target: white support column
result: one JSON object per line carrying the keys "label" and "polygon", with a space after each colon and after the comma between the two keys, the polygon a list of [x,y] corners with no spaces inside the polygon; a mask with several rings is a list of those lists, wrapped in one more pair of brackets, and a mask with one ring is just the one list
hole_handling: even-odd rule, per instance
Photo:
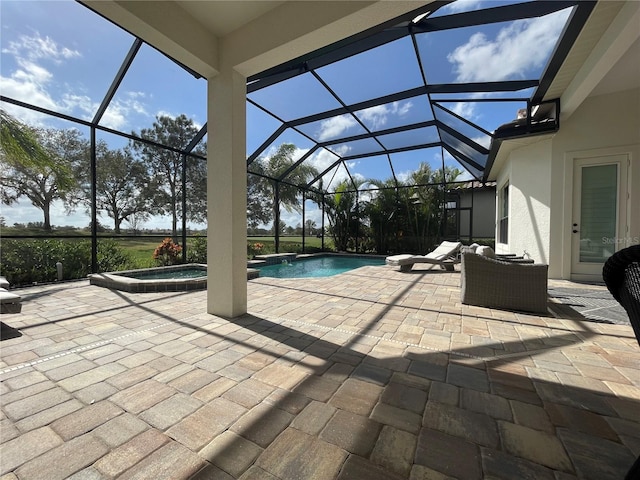
{"label": "white support column", "polygon": [[227,318],[237,317],[247,312],[246,203],[246,79],[231,68],[223,68],[219,75],[208,80],[208,165],[207,182],[208,226],[208,267],[207,312]]}

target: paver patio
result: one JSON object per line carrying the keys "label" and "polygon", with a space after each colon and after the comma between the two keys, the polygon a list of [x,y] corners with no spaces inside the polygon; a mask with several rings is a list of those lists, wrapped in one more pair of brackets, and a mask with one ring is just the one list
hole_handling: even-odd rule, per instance
{"label": "paver patio", "polygon": [[23,336],[2,341],[0,371],[1,418],[0,476],[4,479],[210,478],[215,479],[522,479],[621,479],[640,452],[640,349],[629,325],[613,325],[460,305],[459,272],[448,273],[419,266],[409,274],[387,267],[363,267],[339,276],[321,279],[255,279],[248,283],[250,313],[231,321],[206,314],[206,292],[131,294],[88,285],[88,281],[23,288],[23,314],[2,316],[2,321],[20,330]]}

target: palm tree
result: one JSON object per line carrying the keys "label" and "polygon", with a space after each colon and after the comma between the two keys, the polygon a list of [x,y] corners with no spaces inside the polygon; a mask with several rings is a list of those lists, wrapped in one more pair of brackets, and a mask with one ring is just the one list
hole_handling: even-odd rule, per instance
{"label": "palm tree", "polygon": [[[301,199],[300,190],[296,185],[305,185],[311,179],[317,175],[317,170],[313,166],[303,163],[294,167],[295,161],[294,157],[297,150],[296,145],[285,143],[278,147],[277,151],[272,156],[267,159],[261,159],[255,160],[261,164],[258,168],[270,181],[263,177],[263,181],[267,181],[274,199],[276,198],[276,189],[278,194],[277,197],[278,201],[273,201],[273,206],[272,218],[274,222],[280,218],[280,206],[284,207],[289,212],[295,211],[301,213]],[[278,180],[286,181],[288,183],[284,183]],[[290,170],[288,174],[285,173]]]}
{"label": "palm tree", "polygon": [[407,225],[408,208],[401,208],[407,204],[407,191],[402,182],[390,178],[383,181],[372,179],[367,182],[378,188],[369,202],[365,206],[365,213],[369,220],[373,243],[377,254],[388,254],[392,248],[398,249],[398,244],[402,239],[402,233]]}
{"label": "palm tree", "polygon": [[82,197],[76,172],[86,168],[88,153],[88,144],[76,129],[61,130],[51,129],[33,129],[19,122],[4,111],[0,110],[1,123],[0,174],[0,199],[3,204],[10,205],[22,197],[28,198],[32,204],[43,212],[43,229],[51,231],[51,208],[55,201],[62,200],[65,204],[68,211],[72,211]]}
{"label": "palm tree", "polygon": [[462,172],[456,168],[447,166],[444,170],[440,169],[434,170],[426,163],[421,163],[418,169],[410,175],[409,185],[415,185],[410,198],[414,210],[416,221],[415,229],[417,237],[418,250],[422,252],[430,250],[433,245],[439,243],[443,218],[442,205],[445,200],[444,195],[447,190],[447,185],[455,180]]}
{"label": "palm tree", "polygon": [[2,160],[12,163],[20,163],[26,166],[41,166],[47,163],[48,156],[40,144],[33,130],[10,115],[4,110],[0,108],[0,141]]}
{"label": "palm tree", "polygon": [[329,220],[329,232],[333,238],[335,246],[338,251],[346,251],[350,247],[352,242],[362,231],[363,224],[362,223],[363,214],[366,209],[366,204],[359,205],[358,198],[358,190],[368,181],[355,178],[351,181],[344,180],[335,188],[334,193],[324,196],[325,210]]}

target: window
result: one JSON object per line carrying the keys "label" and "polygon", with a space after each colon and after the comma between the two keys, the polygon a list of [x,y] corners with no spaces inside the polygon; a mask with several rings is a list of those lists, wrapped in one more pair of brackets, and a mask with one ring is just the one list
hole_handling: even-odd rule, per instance
{"label": "window", "polygon": [[499,208],[500,208],[499,215],[499,242],[504,244],[508,243],[508,223],[509,201],[509,184],[507,181],[500,191]]}

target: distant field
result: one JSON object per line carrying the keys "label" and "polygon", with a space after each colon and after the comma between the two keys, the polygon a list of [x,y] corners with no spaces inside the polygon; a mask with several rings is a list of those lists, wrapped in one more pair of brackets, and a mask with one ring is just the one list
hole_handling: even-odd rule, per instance
{"label": "distant field", "polygon": [[[284,237],[280,237],[280,250],[283,251],[286,245],[297,244],[302,245],[302,236],[286,236]],[[264,237],[256,237],[252,236],[247,239],[249,243],[254,243],[258,242],[267,245],[275,245],[275,240],[273,236]],[[305,239],[305,247],[314,248],[322,248],[322,239],[314,236],[307,236]],[[325,249],[333,249],[333,242],[329,237],[325,237]]]}

